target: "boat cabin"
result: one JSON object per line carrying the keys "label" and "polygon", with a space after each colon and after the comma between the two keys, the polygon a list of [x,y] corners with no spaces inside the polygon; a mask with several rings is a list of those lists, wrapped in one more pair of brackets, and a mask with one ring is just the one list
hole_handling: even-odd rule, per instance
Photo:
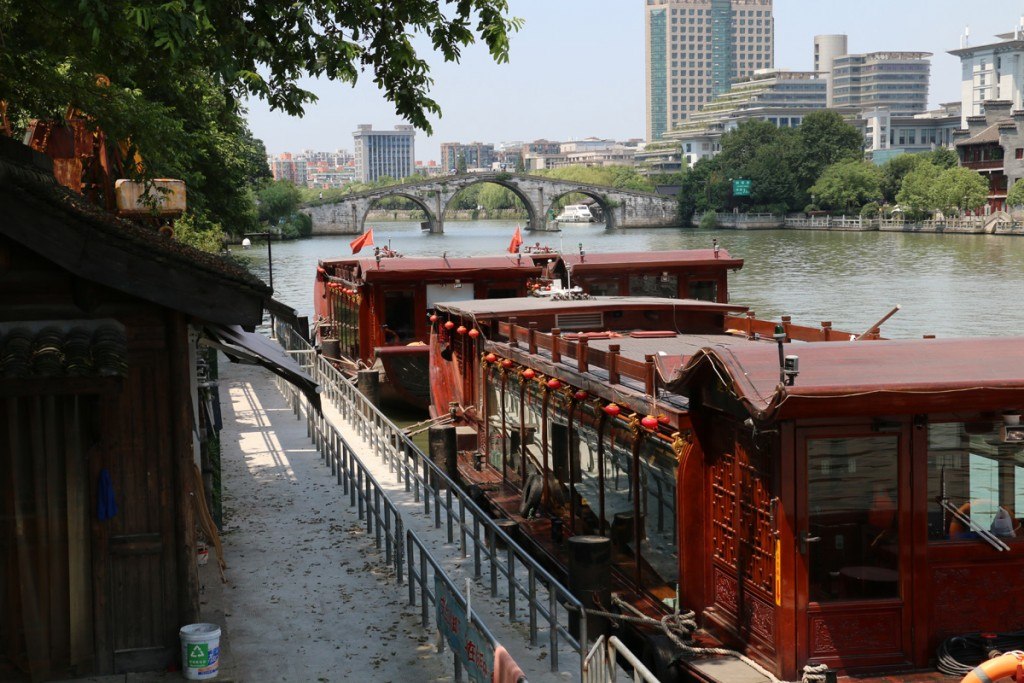
{"label": "boat cabin", "polygon": [[1024,401],[1024,340],[1020,339],[967,339],[785,344],[785,355],[797,357],[791,386],[780,372],[780,354],[773,344],[711,346],[693,355],[667,388],[688,400],[694,447],[679,464],[679,577],[684,605],[698,612],[702,625],[728,644],[743,649],[783,679],[797,678],[806,662],[821,662],[848,673],[923,669],[933,664],[937,645],[948,636],[981,631],[1003,632],[1021,629],[1019,578],[1024,574],[1024,428],[1019,423]]}
{"label": "boat cabin", "polygon": [[530,256],[502,255],[457,258],[437,257],[361,258],[320,261],[313,296],[321,340],[337,340],[340,357],[372,363],[376,347],[408,345],[413,342],[427,342],[429,331],[427,312],[440,301],[507,298],[525,296],[527,280],[540,275],[541,269]]}
{"label": "boat cabin", "polygon": [[552,276],[560,279],[565,287],[577,286],[591,295],[630,296],[646,296],[701,300],[728,303],[728,273],[742,268],[744,260],[730,257],[729,252],[716,246],[712,249],[678,250],[607,253],[565,253],[548,269]]}

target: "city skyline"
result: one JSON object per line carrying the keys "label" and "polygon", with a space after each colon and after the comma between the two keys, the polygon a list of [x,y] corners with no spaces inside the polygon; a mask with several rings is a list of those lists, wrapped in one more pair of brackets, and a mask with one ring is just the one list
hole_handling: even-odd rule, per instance
{"label": "city skyline", "polygon": [[[566,0],[553,4],[535,0],[511,0],[511,13],[526,20],[521,32],[513,36],[510,63],[496,66],[480,44],[465,48],[461,64],[443,64],[437,56],[424,54],[431,66],[435,84],[432,94],[443,110],[442,118],[432,117],[434,136],[417,130],[417,160],[438,160],[441,142],[501,142],[542,138],[564,140],[593,136],[623,140],[644,136],[646,115],[644,69],[644,4],[637,2]],[[933,52],[929,106],[960,99],[960,62],[946,51],[959,48],[964,27],[969,24],[972,46],[993,41],[995,34],[1012,30],[1024,9],[1024,2],[980,0],[967,6],[954,0],[909,0],[895,4],[872,0],[855,4],[831,3],[826,17],[821,14],[822,3],[805,0],[775,0],[775,67],[794,70],[811,70],[815,34],[848,33],[850,52],[863,53],[879,50],[917,50]],[[321,97],[301,119],[270,111],[263,102],[249,101],[249,120],[254,134],[265,142],[269,154],[306,149],[352,148],[352,134],[358,125],[368,123],[379,129],[404,123],[364,73],[355,87],[322,81],[306,81],[306,86]],[[417,39],[417,49],[429,50],[429,42]]]}

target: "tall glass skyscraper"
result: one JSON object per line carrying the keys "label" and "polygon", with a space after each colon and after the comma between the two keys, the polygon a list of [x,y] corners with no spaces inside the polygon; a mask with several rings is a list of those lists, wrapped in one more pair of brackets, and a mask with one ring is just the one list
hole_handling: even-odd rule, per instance
{"label": "tall glass skyscraper", "polygon": [[697,111],[714,96],[729,91],[732,80],[749,77],[755,70],[774,68],[774,43],[773,0],[646,0],[646,52],[647,140],[657,140],[684,121],[689,113]]}

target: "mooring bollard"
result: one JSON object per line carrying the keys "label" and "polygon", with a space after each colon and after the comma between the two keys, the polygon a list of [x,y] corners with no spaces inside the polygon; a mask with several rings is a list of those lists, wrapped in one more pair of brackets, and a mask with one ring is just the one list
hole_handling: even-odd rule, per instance
{"label": "mooring bollard", "polygon": [[367,400],[371,405],[379,407],[380,399],[379,376],[378,371],[370,369],[357,371],[356,386],[357,390],[365,396]]}
{"label": "mooring bollard", "polygon": [[[457,439],[456,428],[451,425],[433,425],[428,428],[429,457],[433,463],[444,470],[447,475],[454,480],[457,478]],[[436,490],[440,489],[441,483],[436,475],[432,471],[430,485]]]}
{"label": "mooring bollard", "polygon": [[[589,535],[579,535],[568,538],[569,561],[568,574],[568,587],[581,603],[586,610],[595,609],[607,611],[611,603],[611,569],[612,549],[611,540],[603,536]],[[588,613],[586,619],[586,632],[588,639],[592,641],[602,634],[609,635],[609,622],[607,618]],[[569,629],[573,636],[579,638],[580,632],[580,615],[572,609],[569,613]]]}

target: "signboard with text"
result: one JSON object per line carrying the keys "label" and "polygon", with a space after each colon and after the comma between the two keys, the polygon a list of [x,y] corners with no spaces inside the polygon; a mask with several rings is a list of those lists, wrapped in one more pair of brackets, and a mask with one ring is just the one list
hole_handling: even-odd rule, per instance
{"label": "signboard with text", "polygon": [[444,580],[436,574],[434,584],[436,600],[436,618],[439,630],[444,638],[461,662],[469,680],[484,683],[491,683],[493,674],[494,650],[488,639],[467,617],[466,611],[460,597],[453,594]]}
{"label": "signboard with text", "polygon": [[744,196],[749,197],[751,194],[752,181],[749,179],[733,179],[733,196]]}

